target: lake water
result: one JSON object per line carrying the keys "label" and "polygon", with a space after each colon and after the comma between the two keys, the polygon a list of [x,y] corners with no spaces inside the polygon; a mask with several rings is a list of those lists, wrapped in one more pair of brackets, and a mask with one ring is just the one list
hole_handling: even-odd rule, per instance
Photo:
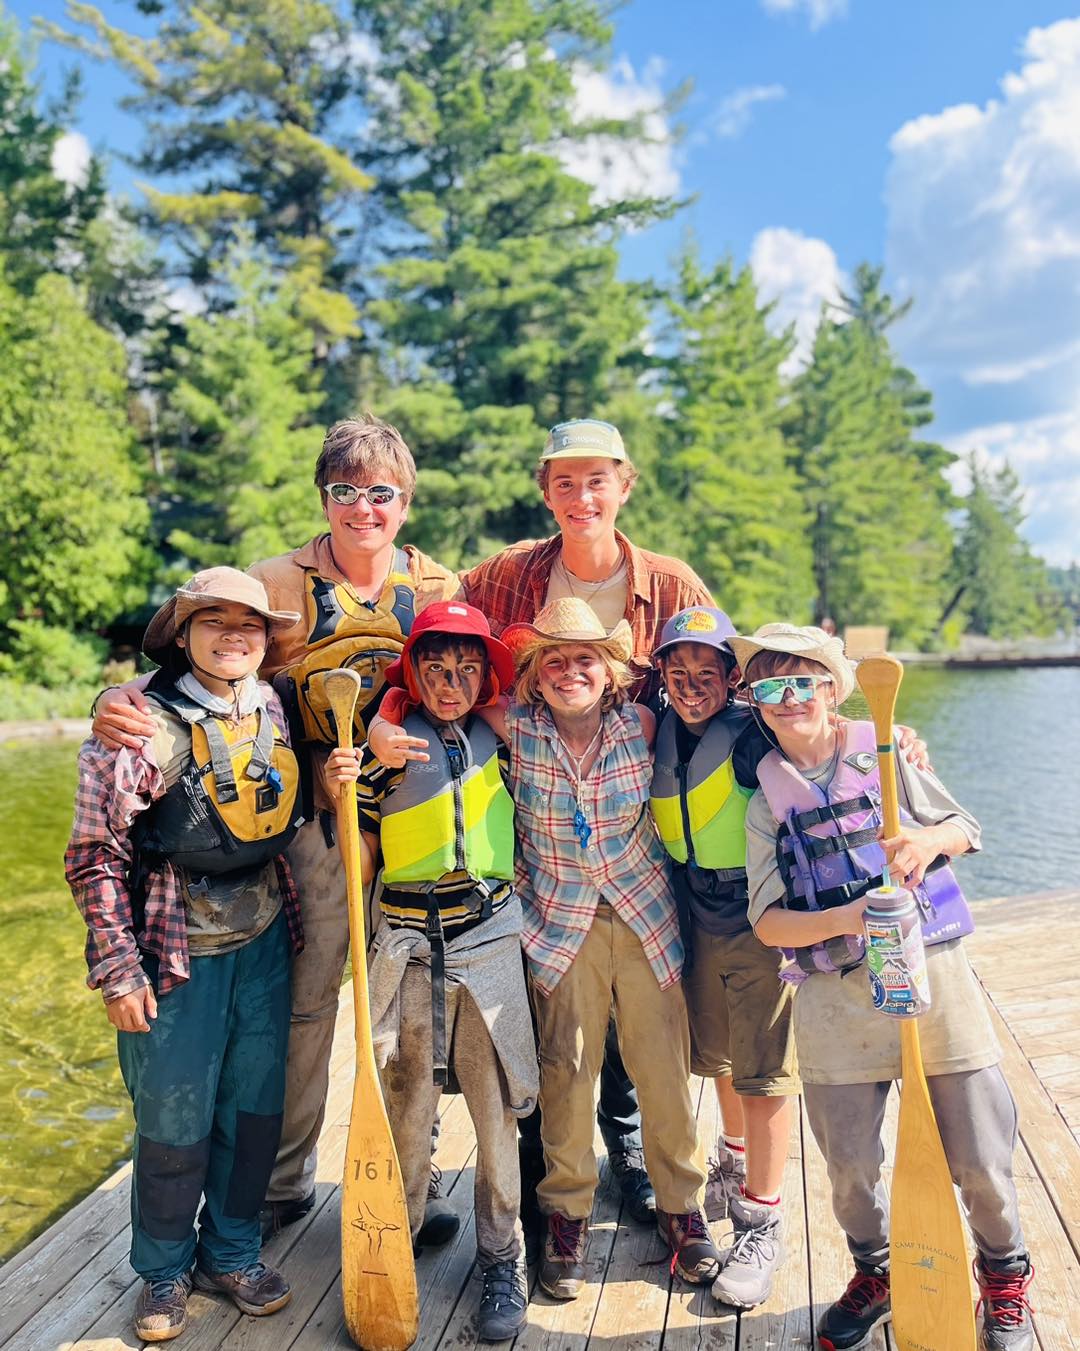
{"label": "lake water", "polygon": [[[0,956],[0,1058],[4,1085],[0,1100],[0,1258],[11,1253],[98,1183],[130,1151],[131,1109],[116,1068],[115,1041],[97,994],[85,990],[82,952],[85,929],[62,882],[62,854],[70,824],[76,745],[43,741],[0,746],[0,893],[4,925]],[[959,864],[961,881],[972,899],[1025,894],[1078,885],[1073,843],[1080,814],[1080,669],[948,671],[914,667],[906,674],[899,702],[899,717],[917,727],[929,744],[936,770],[958,799],[978,816],[984,828],[984,852]]]}

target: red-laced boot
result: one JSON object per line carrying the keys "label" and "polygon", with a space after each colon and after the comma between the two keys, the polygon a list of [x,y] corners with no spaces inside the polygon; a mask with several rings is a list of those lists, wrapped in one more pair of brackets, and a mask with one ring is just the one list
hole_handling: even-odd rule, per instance
{"label": "red-laced boot", "polygon": [[980,1342],[981,1351],[1031,1351],[1034,1345],[1034,1332],[1027,1293],[1033,1278],[1033,1269],[1028,1255],[1024,1253],[1010,1259],[997,1260],[979,1256],[974,1265],[974,1272],[980,1293],[978,1308],[983,1311],[983,1323]]}

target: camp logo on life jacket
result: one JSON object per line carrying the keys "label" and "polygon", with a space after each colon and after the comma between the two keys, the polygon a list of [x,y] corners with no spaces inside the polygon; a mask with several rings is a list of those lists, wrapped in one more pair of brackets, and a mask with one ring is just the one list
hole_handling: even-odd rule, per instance
{"label": "camp logo on life jacket", "polygon": [[872,752],[859,751],[844,758],[844,762],[862,774],[866,775],[871,773],[878,767],[877,755]]}
{"label": "camp logo on life jacket", "polygon": [[361,680],[354,721],[354,735],[359,742],[366,735],[365,726],[377,710],[385,685],[385,670],[399,655],[413,624],[415,596],[405,551],[396,548],[390,574],[377,601],[362,601],[346,583],[330,581],[311,570],[306,573],[305,612],[309,634],[305,656],[284,673],[292,687],[291,691],[305,739],[331,745],[338,743],[337,730],[324,688],[325,674],[336,669],[352,669]]}
{"label": "camp logo on life jacket", "polygon": [[717,631],[718,625],[716,617],[704,610],[691,610],[679,616],[674,623],[675,631],[681,633],[710,633]]}

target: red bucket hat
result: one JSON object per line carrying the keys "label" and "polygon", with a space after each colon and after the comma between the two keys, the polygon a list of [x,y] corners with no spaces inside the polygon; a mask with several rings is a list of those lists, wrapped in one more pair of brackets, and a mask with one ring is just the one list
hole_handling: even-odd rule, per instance
{"label": "red bucket hat", "polygon": [[386,668],[385,679],[390,686],[406,690],[411,700],[421,702],[414,678],[414,670],[410,655],[417,639],[423,634],[434,632],[470,637],[480,640],[485,647],[489,662],[489,671],[477,701],[477,707],[493,704],[501,693],[510,689],[514,681],[514,661],[508,648],[492,635],[487,618],[480,610],[461,601],[441,601],[428,605],[417,616],[399,657]]}

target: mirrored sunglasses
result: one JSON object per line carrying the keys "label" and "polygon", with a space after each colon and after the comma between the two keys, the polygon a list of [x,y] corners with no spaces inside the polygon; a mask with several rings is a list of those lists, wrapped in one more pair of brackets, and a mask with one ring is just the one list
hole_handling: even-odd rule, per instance
{"label": "mirrored sunglasses", "polygon": [[383,506],[391,504],[404,490],[394,485],[380,484],[362,487],[346,482],[335,482],[324,485],[324,490],[329,498],[339,505],[353,505],[363,495],[372,506]]}
{"label": "mirrored sunglasses", "polygon": [[797,703],[807,703],[812,700],[819,685],[833,683],[830,675],[807,674],[769,677],[750,682],[748,686],[752,700],[759,704],[780,704],[783,700],[786,692],[790,689]]}

